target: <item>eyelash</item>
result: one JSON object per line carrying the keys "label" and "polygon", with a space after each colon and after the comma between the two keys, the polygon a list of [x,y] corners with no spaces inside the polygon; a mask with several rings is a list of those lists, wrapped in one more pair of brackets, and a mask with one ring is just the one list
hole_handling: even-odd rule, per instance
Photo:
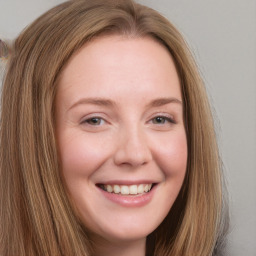
{"label": "eyelash", "polygon": [[[99,123],[104,122],[106,121],[103,119],[103,118],[95,116],[96,117],[91,117],[87,119],[82,121],[81,124],[87,124],[93,126],[98,126],[101,124],[98,124],[92,120],[97,120],[101,122]],[[91,123],[89,122],[93,122],[93,124]]]}
{"label": "eyelash", "polygon": [[153,123],[153,120],[160,119],[164,120],[164,123],[155,123],[158,125],[162,125],[166,123],[167,120],[168,123],[175,124],[176,124],[175,120],[172,118],[168,116],[161,115],[157,115],[159,116],[156,116],[149,121],[152,121]]}

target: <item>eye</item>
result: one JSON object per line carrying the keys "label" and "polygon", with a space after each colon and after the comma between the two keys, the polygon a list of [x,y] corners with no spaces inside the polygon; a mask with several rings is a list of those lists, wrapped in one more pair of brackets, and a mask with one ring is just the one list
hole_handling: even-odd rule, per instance
{"label": "eye", "polygon": [[157,116],[153,118],[152,121],[153,124],[162,125],[169,123],[173,123],[174,124],[175,122],[172,118],[164,116]]}
{"label": "eye", "polygon": [[104,119],[103,119],[99,117],[93,117],[88,119],[87,119],[83,121],[82,120],[82,124],[88,124],[94,126],[99,126],[104,124],[105,123]]}

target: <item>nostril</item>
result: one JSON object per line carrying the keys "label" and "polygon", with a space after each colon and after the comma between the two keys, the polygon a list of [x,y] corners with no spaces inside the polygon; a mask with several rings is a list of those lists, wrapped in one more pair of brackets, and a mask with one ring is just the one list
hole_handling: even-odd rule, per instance
{"label": "nostril", "polygon": [[150,151],[146,149],[136,150],[135,150],[131,148],[126,148],[124,149],[119,149],[114,156],[114,161],[116,165],[124,166],[128,165],[135,167],[143,165],[145,165],[152,159]]}
{"label": "nostril", "polygon": [[116,165],[125,166],[131,166],[135,167],[147,164],[152,158],[151,151],[149,147],[146,135],[144,131],[137,124],[133,126],[134,122],[132,124],[128,122],[124,129],[120,132],[119,137],[117,141],[115,154],[113,155],[114,161]]}

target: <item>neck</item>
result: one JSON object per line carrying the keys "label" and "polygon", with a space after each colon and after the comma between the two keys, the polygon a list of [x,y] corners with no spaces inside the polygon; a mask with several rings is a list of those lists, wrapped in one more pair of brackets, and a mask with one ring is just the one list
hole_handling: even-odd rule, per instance
{"label": "neck", "polygon": [[124,242],[116,241],[117,242],[103,240],[105,241],[98,241],[98,242],[94,244],[95,252],[95,256],[121,256],[119,255],[126,256],[131,256],[129,255],[138,256],[145,256],[146,254],[146,237],[142,239],[133,241]]}

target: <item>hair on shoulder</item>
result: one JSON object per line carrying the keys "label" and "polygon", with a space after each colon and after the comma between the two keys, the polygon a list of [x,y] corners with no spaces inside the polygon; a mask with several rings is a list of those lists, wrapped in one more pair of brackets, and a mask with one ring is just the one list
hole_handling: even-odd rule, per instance
{"label": "hair on shoulder", "polygon": [[218,252],[228,226],[227,205],[222,170],[214,128],[213,120],[204,85],[192,56],[182,36],[168,20],[152,9],[136,3],[131,0],[71,0],[63,3],[53,8],[41,16],[21,33],[14,44],[3,86],[1,102],[0,149],[0,250],[1,256],[18,255],[22,256],[37,255],[72,255],[83,256],[92,254],[92,246],[87,234],[89,232],[76,215],[70,202],[60,171],[55,132],[55,97],[61,72],[70,59],[83,45],[97,37],[114,34],[126,37],[151,37],[165,46],[169,51],[175,63],[180,80],[184,105],[184,116],[188,145],[188,159],[186,176],[180,193],[168,215],[163,222],[147,239],[147,255],[187,255],[206,256]]}

